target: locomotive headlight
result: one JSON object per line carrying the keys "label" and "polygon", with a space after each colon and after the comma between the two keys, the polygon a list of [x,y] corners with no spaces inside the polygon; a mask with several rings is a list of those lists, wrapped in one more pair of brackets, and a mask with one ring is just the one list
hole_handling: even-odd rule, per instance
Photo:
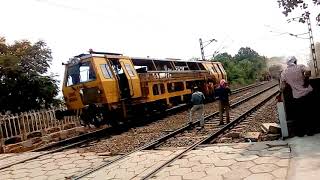
{"label": "locomotive headlight", "polygon": [[98,88],[97,93],[100,94],[101,94],[101,92]]}

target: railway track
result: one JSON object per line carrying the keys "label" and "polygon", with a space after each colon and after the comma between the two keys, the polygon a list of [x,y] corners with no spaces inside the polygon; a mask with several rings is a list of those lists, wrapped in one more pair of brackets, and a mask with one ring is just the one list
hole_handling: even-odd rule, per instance
{"label": "railway track", "polygon": [[[118,132],[111,132],[110,128],[99,130],[85,134],[72,138],[71,138],[51,144],[48,146],[43,147],[33,150],[33,152],[48,151],[25,159],[8,164],[0,166],[0,170],[11,167],[11,166],[35,159],[45,155],[50,154],[61,151],[88,143],[96,140],[102,137],[104,137],[105,139],[106,134],[110,136],[115,133],[120,133],[122,132],[130,129],[129,125],[125,125],[127,126],[120,127],[120,129],[116,130]],[[235,94],[243,92],[260,86],[265,85],[265,83],[256,83],[258,84],[254,84],[243,87],[232,91],[232,94]],[[173,132],[171,132],[162,138],[173,136],[172,135],[174,134],[183,131],[183,130],[188,127],[184,126]],[[152,147],[152,146],[147,145],[140,147],[143,149],[147,149]],[[195,122],[190,126],[194,126],[197,122]],[[182,105],[180,108],[187,105]],[[177,109],[172,109],[172,111],[176,110]],[[154,141],[155,145],[157,141]]]}
{"label": "railway track", "polygon": [[[206,119],[205,123],[204,128],[200,129],[195,128],[195,125],[192,129],[188,129],[182,133],[179,133],[178,135],[171,138],[159,145],[159,147],[185,147],[190,145],[206,136],[210,133],[216,131],[218,131],[222,126],[218,125],[220,121],[217,112],[216,112],[204,118]],[[260,91],[259,93],[253,94],[254,97],[245,102],[241,102],[241,104],[237,103],[232,104],[230,110],[230,120],[232,121],[237,118],[244,112],[248,109],[249,109],[257,103],[263,101],[260,99],[264,99],[264,96],[268,96],[268,94],[264,95],[264,94],[260,95]],[[255,96],[255,95],[259,95],[260,96]],[[224,121],[225,123],[225,119],[224,117]]]}
{"label": "railway track", "polygon": [[[213,117],[217,116],[219,112],[215,112],[205,117],[206,124],[206,128],[197,133],[202,135],[198,136],[193,136],[191,141],[191,145],[173,158],[168,161],[144,177],[143,179],[147,179],[153,176],[163,168],[170,164],[177,159],[179,159],[184,154],[202,144],[210,142],[214,142],[215,138],[222,134],[237,124],[249,114],[276,95],[278,92],[277,84],[274,84],[258,92],[253,94],[230,105],[232,109],[237,107],[239,108],[229,111],[232,118],[230,123],[220,127],[213,125],[213,126],[209,124],[215,121]],[[165,145],[168,140],[175,137],[181,133],[185,135],[189,133],[187,129],[194,128],[200,121],[196,121],[191,124],[187,124],[180,128],[155,140],[136,149],[113,160],[105,163],[99,166],[89,169],[80,174],[75,175],[69,178],[74,179],[80,179],[104,167],[108,166],[121,160],[127,157],[131,154],[142,150],[146,150],[158,147],[162,145]],[[190,131],[196,132],[194,129]]]}
{"label": "railway track", "polygon": [[237,108],[237,110],[232,112],[234,116],[234,118],[232,118],[231,122],[224,126],[220,128],[207,128],[204,130],[206,135],[203,137],[198,138],[198,139],[191,136],[188,137],[191,138],[195,141],[183,151],[164,163],[159,167],[152,171],[142,178],[143,180],[152,178],[155,175],[162,169],[166,167],[176,160],[180,158],[185,154],[190,151],[203,144],[215,142],[216,138],[227,131],[240,122],[246,117],[277,94],[278,94],[278,90],[271,90],[270,93],[266,93],[265,96],[261,96],[261,99],[259,98],[258,102],[254,103],[245,103],[248,104],[243,107]]}
{"label": "railway track", "polygon": [[[110,152],[111,155],[122,155],[129,152],[150,142],[153,141],[162,136],[164,136],[179,128],[183,127],[188,120],[188,111],[187,110],[183,111],[178,111],[178,113],[173,113],[170,115],[146,125],[142,126],[133,127],[133,128],[121,134],[112,136],[111,138],[103,139],[96,143],[91,143],[86,146],[79,148],[79,150],[84,151],[95,152],[99,153],[106,152]],[[267,87],[273,83],[265,83],[258,86],[256,85],[251,88],[243,88],[243,91],[237,93],[230,96],[231,103],[234,102],[239,101]],[[208,115],[218,110],[218,102],[213,102],[205,105],[204,115]]]}

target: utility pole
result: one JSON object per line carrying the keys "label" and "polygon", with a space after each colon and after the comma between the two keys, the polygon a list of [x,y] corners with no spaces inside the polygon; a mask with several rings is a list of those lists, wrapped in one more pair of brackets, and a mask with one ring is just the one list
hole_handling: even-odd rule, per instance
{"label": "utility pole", "polygon": [[[310,45],[311,52],[312,58],[315,74],[315,76],[317,76],[319,75],[317,59],[316,54],[315,46],[313,36],[311,23],[310,18],[310,14],[309,12],[305,12],[301,17],[291,18],[293,19],[288,19],[288,22],[299,20],[297,21],[302,22],[306,22],[308,26],[308,33],[305,33],[309,35]],[[294,36],[293,34],[290,33],[288,34]],[[295,36],[298,37],[296,34]]]}
{"label": "utility pole", "polygon": [[[214,41],[217,42],[217,40],[215,39],[213,39],[203,42],[201,38],[199,38],[200,48],[201,52],[202,60],[205,60],[204,48]],[[203,45],[203,43],[208,43],[205,45]]]}
{"label": "utility pole", "polygon": [[201,55],[203,62],[205,60],[204,49],[202,40],[200,37],[199,41],[200,45]]}
{"label": "utility pole", "polygon": [[310,42],[310,45],[312,57],[315,73],[315,76],[318,76],[318,66],[316,54],[315,45],[314,43],[312,30],[310,18],[308,13],[306,16],[306,18],[308,26],[308,30]]}

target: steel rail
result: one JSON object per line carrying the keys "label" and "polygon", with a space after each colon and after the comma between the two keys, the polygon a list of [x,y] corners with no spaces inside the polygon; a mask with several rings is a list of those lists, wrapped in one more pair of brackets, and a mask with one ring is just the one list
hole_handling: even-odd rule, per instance
{"label": "steel rail", "polygon": [[159,167],[152,171],[142,178],[142,180],[145,180],[150,178],[157,174],[157,173],[165,167],[166,167],[176,160],[180,158],[186,153],[194,149],[200,145],[211,141],[214,139],[215,139],[226,131],[233,127],[233,125],[234,125],[242,121],[246,116],[250,114],[258,108],[260,107],[268,101],[273,97],[279,93],[278,89],[277,91],[273,93],[253,107],[241,114],[239,117],[227,124],[223,127],[217,131],[210,134],[205,138],[195,143],[184,150],[169,160],[167,161]]}
{"label": "steel rail", "polygon": [[[76,176],[72,176],[69,178],[76,180],[77,180],[90,174],[98,170],[123,159],[134,153],[139,151],[144,150],[150,149],[161,143],[174,136],[184,131],[200,122],[199,119],[191,124],[188,123],[176,130],[155,140],[140,147],[132,151],[112,160],[98,166],[82,173]],[[260,91],[253,94],[246,98],[234,103],[230,105],[230,108],[233,108],[257,96],[277,86],[277,84],[274,84]],[[214,116],[218,115],[220,113],[217,111],[213,113],[205,117],[204,116],[205,120],[209,119]]]}

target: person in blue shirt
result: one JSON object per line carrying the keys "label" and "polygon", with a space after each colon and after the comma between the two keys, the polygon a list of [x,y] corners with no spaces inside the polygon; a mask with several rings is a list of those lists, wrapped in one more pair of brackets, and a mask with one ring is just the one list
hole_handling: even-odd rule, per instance
{"label": "person in blue shirt", "polygon": [[219,113],[220,121],[219,125],[224,125],[223,118],[223,114],[225,110],[226,113],[226,123],[229,123],[230,121],[229,111],[230,107],[229,100],[229,95],[231,95],[231,91],[229,87],[228,86],[227,82],[223,79],[220,81],[219,87],[215,89],[215,95],[219,101]]}
{"label": "person in blue shirt", "polygon": [[189,118],[189,123],[192,123],[192,117],[194,113],[198,112],[200,117],[200,127],[203,128],[204,126],[204,103],[205,97],[203,93],[199,91],[198,87],[194,87],[194,93],[193,93],[191,98],[191,102],[193,106],[190,111]]}

